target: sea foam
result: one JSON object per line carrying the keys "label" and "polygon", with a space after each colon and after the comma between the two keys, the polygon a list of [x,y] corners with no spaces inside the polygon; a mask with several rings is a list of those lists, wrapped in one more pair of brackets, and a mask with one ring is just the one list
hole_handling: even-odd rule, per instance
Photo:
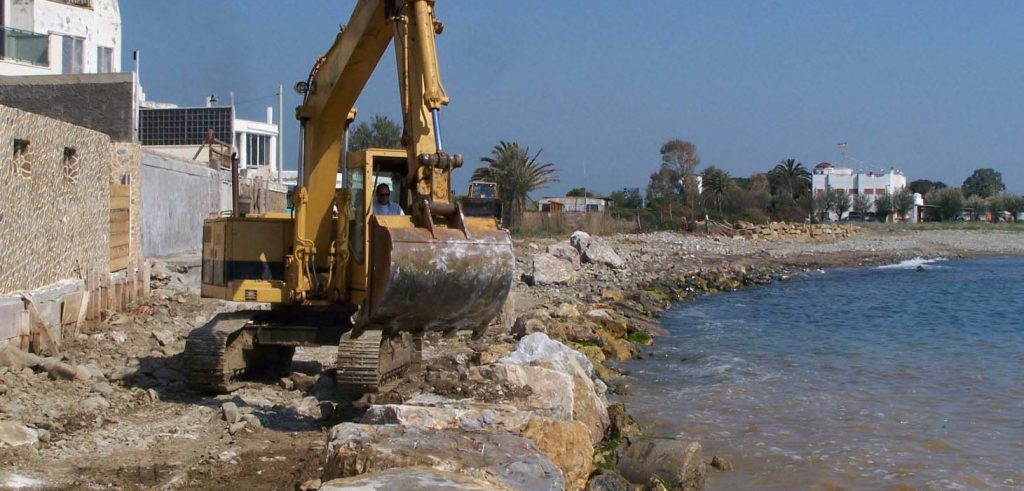
{"label": "sea foam", "polygon": [[885,265],[877,267],[877,269],[915,269],[919,267],[936,267],[935,263],[947,260],[941,257],[933,258],[914,257],[914,258],[905,260],[895,264]]}

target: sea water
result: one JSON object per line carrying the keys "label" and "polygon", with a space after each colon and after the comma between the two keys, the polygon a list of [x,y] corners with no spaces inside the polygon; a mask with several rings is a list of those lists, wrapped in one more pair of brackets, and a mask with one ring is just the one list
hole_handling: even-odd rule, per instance
{"label": "sea water", "polygon": [[703,297],[667,312],[662,323],[672,333],[659,338],[643,359],[624,363],[633,393],[622,398],[650,435],[684,434],[703,443],[706,458],[720,454],[735,465],[734,472],[709,472],[708,489],[1024,489],[1024,258],[965,260],[915,260],[881,268],[814,272],[771,286]]}

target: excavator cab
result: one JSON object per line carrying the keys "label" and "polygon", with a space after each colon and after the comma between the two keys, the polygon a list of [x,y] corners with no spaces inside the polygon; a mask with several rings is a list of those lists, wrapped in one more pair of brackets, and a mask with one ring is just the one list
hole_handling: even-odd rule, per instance
{"label": "excavator cab", "polygon": [[354,328],[357,334],[366,329],[381,330],[386,333],[442,331],[449,335],[460,330],[471,330],[478,337],[500,310],[510,289],[515,266],[508,233],[500,228],[493,217],[465,217],[458,206],[454,207],[458,220],[447,221],[431,217],[429,225],[422,223],[425,219],[412,214],[380,216],[373,215],[374,189],[382,183],[391,185],[391,198],[406,210],[412,209],[412,193],[405,188],[403,180],[407,163],[403,150],[368,149],[348,154],[348,167],[343,175],[352,196],[349,244],[351,258],[347,281],[350,301],[361,306]]}

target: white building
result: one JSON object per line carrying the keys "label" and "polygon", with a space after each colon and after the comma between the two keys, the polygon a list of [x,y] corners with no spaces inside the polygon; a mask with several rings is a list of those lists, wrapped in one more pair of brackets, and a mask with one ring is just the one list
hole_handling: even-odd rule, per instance
{"label": "white building", "polygon": [[568,213],[577,212],[604,212],[607,206],[609,200],[605,198],[587,197],[575,197],[569,196],[563,197],[544,198],[538,201],[541,212],[564,212]]}
{"label": "white building", "polygon": [[0,76],[100,73],[121,72],[121,19],[117,0],[0,0]]}
{"label": "white building", "polygon": [[829,162],[821,162],[814,168],[812,176],[812,190],[815,196],[825,193],[828,189],[844,190],[851,196],[860,194],[868,197],[873,205],[876,197],[888,193],[892,194],[907,187],[907,179],[902,173],[894,169],[884,173],[869,171],[865,173],[854,173],[852,169],[832,166]]}
{"label": "white building", "polygon": [[145,101],[140,109],[139,122],[139,141],[145,147],[184,160],[193,160],[199,163],[210,164],[209,138],[210,132],[218,143],[214,147],[228,151],[226,145],[232,145],[229,151],[234,152],[239,160],[239,168],[265,172],[269,176],[277,177],[279,171],[278,148],[280,138],[279,127],[274,121],[273,109],[267,106],[265,122],[237,118],[231,106],[179,107],[173,104]]}

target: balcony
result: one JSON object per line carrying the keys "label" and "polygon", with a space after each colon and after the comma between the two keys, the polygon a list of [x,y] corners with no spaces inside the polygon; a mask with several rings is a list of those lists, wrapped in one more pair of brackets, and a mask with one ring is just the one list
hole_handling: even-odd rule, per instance
{"label": "balcony", "polygon": [[92,8],[92,0],[50,0],[59,3],[60,3],[72,6],[87,8]]}
{"label": "balcony", "polygon": [[42,67],[49,67],[49,36],[7,27],[0,26],[0,58],[7,60],[13,60],[23,62]]}

